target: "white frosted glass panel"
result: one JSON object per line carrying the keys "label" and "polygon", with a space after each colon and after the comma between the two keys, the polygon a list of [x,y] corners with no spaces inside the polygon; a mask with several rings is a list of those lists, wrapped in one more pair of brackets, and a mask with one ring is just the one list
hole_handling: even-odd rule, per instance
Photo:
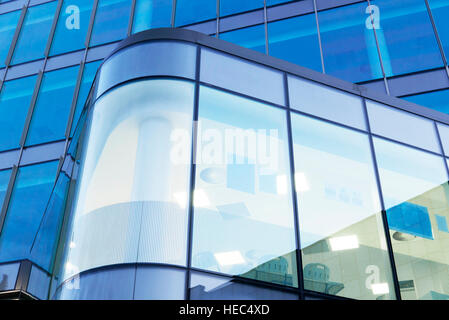
{"label": "white frosted glass panel", "polygon": [[206,49],[202,49],[201,56],[201,73],[200,77],[201,81],[206,82],[224,88],[228,89],[281,105],[285,104],[283,84],[283,75],[282,73],[254,63],[247,62],[241,59]]}
{"label": "white frosted glass panel", "polygon": [[443,149],[446,156],[449,156],[449,126],[438,123],[437,125]]}
{"label": "white frosted glass panel", "polygon": [[434,125],[432,121],[418,116],[388,107],[379,103],[367,100],[367,109],[372,133],[384,136],[398,141],[416,146],[425,149],[440,153],[440,149],[437,140]]}
{"label": "white frosted glass panel", "polygon": [[348,125],[360,129],[366,129],[362,105],[362,100],[360,97],[317,83],[295,77],[288,76],[290,102],[291,108],[320,117]]}

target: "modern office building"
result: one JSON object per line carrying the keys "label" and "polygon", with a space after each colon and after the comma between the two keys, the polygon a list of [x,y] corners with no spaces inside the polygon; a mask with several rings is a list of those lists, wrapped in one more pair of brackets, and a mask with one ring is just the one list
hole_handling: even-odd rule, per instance
{"label": "modern office building", "polygon": [[0,3],[0,298],[39,299],[360,299],[380,300],[449,299],[449,161],[449,70],[446,57],[449,52],[449,30],[444,22],[449,15],[449,2],[440,0],[313,0],[291,1],[267,0],[13,0]]}

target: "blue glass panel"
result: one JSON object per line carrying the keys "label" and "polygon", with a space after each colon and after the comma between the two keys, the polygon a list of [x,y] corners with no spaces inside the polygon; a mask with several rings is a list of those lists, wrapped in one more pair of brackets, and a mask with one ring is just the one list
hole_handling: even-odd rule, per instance
{"label": "blue glass panel", "polygon": [[4,171],[0,171],[0,208],[2,208],[3,203],[6,192],[9,182],[11,171],[12,170],[2,170]]}
{"label": "blue glass panel", "polygon": [[173,0],[136,0],[136,6],[134,15],[133,28],[133,33],[135,33],[152,28],[165,27],[169,27],[171,24],[172,6]]}
{"label": "blue glass panel", "polygon": [[35,85],[36,80],[36,76],[28,77],[5,82],[2,90],[0,94],[0,151],[11,149],[18,148],[29,108]]}
{"label": "blue glass panel", "polygon": [[38,59],[43,58],[44,56],[44,52],[52,25],[57,5],[56,0],[51,2],[29,8],[26,15],[14,53],[12,63],[16,64]]}
{"label": "blue glass panel", "polygon": [[13,263],[9,264],[1,264],[0,267],[0,291],[2,291],[13,290],[15,286],[18,273],[20,265],[20,263]]}
{"label": "blue glass panel", "polygon": [[175,26],[181,26],[191,24],[196,22],[208,20],[216,18],[216,0],[194,0],[196,1],[188,0],[177,0],[176,14],[175,21]]}
{"label": "blue glass panel", "polygon": [[76,66],[45,73],[31,121],[26,143],[27,146],[37,144],[63,139],[64,137],[76,82],[79,66]]}
{"label": "blue glass panel", "polygon": [[449,90],[443,90],[427,93],[415,95],[402,98],[403,99],[423,106],[445,113],[449,113]]}
{"label": "blue glass panel", "polygon": [[264,25],[256,25],[258,26],[253,26],[245,28],[223,33],[221,33],[219,37],[223,40],[227,41],[232,42],[241,46],[264,53],[266,52],[265,45],[265,29]]}
{"label": "blue glass panel", "polygon": [[246,1],[238,0],[220,0],[220,16],[224,16],[238,13],[252,10],[265,7],[264,6],[264,0],[244,0]]}
{"label": "blue glass panel", "polygon": [[72,137],[77,125],[83,108],[88,96],[93,81],[98,68],[102,62],[102,60],[98,60],[100,61],[96,61],[89,63],[87,63],[84,68],[81,86],[80,87],[75,111],[72,124],[71,133]]}
{"label": "blue glass panel", "polygon": [[50,53],[52,55],[54,55],[77,50],[84,48],[85,41],[94,0],[65,0],[62,6]]}
{"label": "blue glass panel", "polygon": [[440,39],[443,46],[446,57],[449,57],[449,29],[447,23],[447,19],[449,16],[449,4],[447,0],[429,0],[429,4],[431,8],[433,17],[435,22]]}
{"label": "blue glass panel", "polygon": [[294,0],[267,0],[266,3],[267,7],[270,6],[271,6],[284,3],[291,2]]}
{"label": "blue glass panel", "polygon": [[5,66],[5,62],[15,31],[20,15],[21,11],[16,11],[9,13],[0,15],[0,68]]}
{"label": "blue glass panel", "polygon": [[440,53],[424,1],[422,0],[374,0],[370,3],[378,7],[379,16],[375,17],[375,25],[377,21],[380,25],[376,29],[378,40],[386,75],[391,76],[439,67],[443,65]]}
{"label": "blue glass panel", "polygon": [[446,218],[445,216],[437,215],[435,215],[436,220],[437,222],[438,230],[442,231],[443,232],[449,233],[449,230]]}
{"label": "blue glass panel", "polygon": [[428,211],[426,207],[415,204],[408,202],[404,202],[387,210],[387,214],[388,222],[390,229],[433,240],[432,229],[429,215]]}
{"label": "blue glass panel", "polygon": [[55,178],[58,162],[54,161],[47,163],[20,168],[14,188],[0,239],[0,261],[17,260],[29,258],[31,246],[39,226],[41,219],[50,196]]}
{"label": "blue glass panel", "polygon": [[323,51],[324,61],[326,73],[351,82],[357,82],[380,78],[382,78],[382,74],[379,57],[373,30],[366,27],[366,20],[367,16],[365,14],[366,6],[365,2],[357,4],[319,12],[318,15]]}
{"label": "blue glass panel", "polygon": [[269,51],[270,55],[320,72],[322,71],[320,50],[317,33],[316,21],[314,13],[275,22],[268,23],[268,31]]}
{"label": "blue glass panel", "polygon": [[50,276],[46,273],[38,268],[34,266],[32,267],[28,284],[27,291],[35,297],[39,299],[43,300],[47,299],[48,291],[50,283]]}
{"label": "blue glass panel", "polygon": [[94,46],[123,39],[127,36],[128,25],[131,12],[131,6],[132,0],[100,0],[98,4],[90,45]]}

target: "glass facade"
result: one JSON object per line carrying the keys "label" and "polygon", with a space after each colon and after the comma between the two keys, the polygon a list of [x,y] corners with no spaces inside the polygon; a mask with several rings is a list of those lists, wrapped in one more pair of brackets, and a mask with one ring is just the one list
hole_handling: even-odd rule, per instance
{"label": "glass facade", "polygon": [[[447,177],[444,156],[449,154],[449,132],[445,115],[422,117],[419,110],[412,113],[362,97],[357,86],[344,91],[281,71],[284,64],[278,61],[274,69],[203,47],[197,65],[195,45],[179,48],[169,41],[160,46],[148,43],[147,51],[134,55],[120,50],[103,68],[97,88],[117,113],[109,118],[114,124],[109,127],[83,109],[98,68],[120,41],[132,34],[159,27],[189,28],[315,71],[404,99],[448,115],[448,3],[442,0],[352,1],[315,0],[288,1],[180,0],[47,0],[26,2],[0,0],[0,222],[0,291],[15,289],[13,260],[31,259],[33,266],[27,291],[37,298],[46,299],[57,250],[57,238],[62,227],[70,181],[80,169],[90,172],[82,180],[84,191],[76,194],[80,206],[71,222],[76,245],[66,256],[74,268],[67,273],[68,282],[59,288],[60,297],[71,298],[213,299],[232,295],[258,299],[294,299],[312,292],[357,299],[446,299],[449,295],[444,247],[447,230],[445,209],[448,205],[445,198]],[[157,176],[168,184],[151,196],[137,190],[157,188],[131,175],[151,153],[177,133],[174,124],[191,134],[182,142],[190,147],[192,137],[211,160],[217,159],[210,146],[219,132],[245,132],[248,142],[255,137],[276,145],[278,149],[266,151],[265,158],[280,157],[276,171],[252,162],[251,156],[222,152],[225,161],[243,160],[237,164],[197,163],[192,173],[190,160],[176,168],[165,160],[167,149],[149,161],[161,170],[148,170],[144,177]],[[116,207],[120,222],[135,209],[138,213],[127,225],[109,225],[114,244],[123,240],[133,253],[127,256],[123,248],[100,254],[104,241],[90,248],[88,256],[83,258],[79,248],[87,244],[79,232],[89,225],[86,238],[100,236],[94,232],[101,222],[82,210],[99,211]],[[147,97],[136,95],[135,100],[170,96],[172,104],[166,112],[184,114],[169,125],[158,120],[167,116],[156,112],[158,105],[144,107],[138,101],[129,113],[120,111],[121,99],[145,84],[148,88]],[[87,147],[93,154],[80,159],[81,169],[65,156],[66,144],[73,156],[87,117],[90,128],[98,126],[104,137]],[[164,263],[172,268],[144,265],[132,275],[122,269],[98,282],[89,270],[127,262],[143,264]],[[92,289],[111,280],[131,286],[138,277],[143,284],[125,293]],[[160,290],[150,291],[144,281],[156,283],[163,274],[173,278],[171,295],[163,296]],[[141,147],[152,127],[158,128],[158,142]],[[80,270],[88,272],[81,277],[81,291],[67,292],[61,288],[72,287]],[[132,122],[144,114],[158,123],[142,131],[143,123]],[[156,78],[120,87],[125,75],[129,80],[149,76]],[[98,199],[89,199],[88,191],[105,185]],[[189,131],[196,111],[201,131]],[[329,228],[317,229],[315,219],[330,221]],[[117,170],[117,176],[102,180],[107,169]],[[345,250],[334,249],[346,241],[357,247]],[[130,151],[128,157],[115,157],[122,147]],[[112,143],[123,131],[130,140]],[[287,287],[294,292],[268,289],[271,285]],[[405,185],[412,190],[403,195],[394,194]],[[148,218],[159,207],[159,221]],[[195,80],[201,81],[196,105]],[[125,198],[109,196],[120,193],[128,187]],[[94,109],[107,111],[98,99]],[[393,164],[411,162],[410,166],[397,168]],[[168,249],[163,245],[166,241],[178,243]],[[250,280],[266,288],[255,290]],[[128,185],[118,183],[126,175]],[[237,234],[228,239],[227,229]],[[119,86],[113,92],[108,89],[111,84]],[[97,200],[98,206],[88,207]]]}

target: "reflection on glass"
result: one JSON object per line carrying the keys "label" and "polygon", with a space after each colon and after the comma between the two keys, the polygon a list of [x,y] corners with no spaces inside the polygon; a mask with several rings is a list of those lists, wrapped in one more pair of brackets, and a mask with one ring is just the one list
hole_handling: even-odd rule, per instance
{"label": "reflection on glass", "polygon": [[268,31],[269,53],[273,56],[317,71],[322,72],[321,57],[318,39],[316,21],[314,13],[287,19],[274,22],[268,23]]}
{"label": "reflection on glass", "polygon": [[0,210],[2,207],[3,203],[6,193],[9,182],[11,171],[12,170],[3,170],[1,171],[0,172]]}
{"label": "reflection on glass", "polygon": [[0,292],[3,291],[13,290],[15,286],[16,281],[20,265],[20,263],[14,263],[10,264],[1,264],[0,267]]}
{"label": "reflection on glass", "polygon": [[132,0],[99,0],[98,6],[90,42],[90,46],[94,46],[120,40],[126,38],[131,11],[131,4]]}
{"label": "reflection on glass", "polygon": [[216,18],[217,11],[216,6],[218,1],[212,0],[176,0],[176,8],[175,27],[191,24],[196,22],[208,20]]}
{"label": "reflection on glass", "polygon": [[94,0],[65,0],[62,6],[51,48],[50,54],[55,55],[77,50],[84,48],[91,13],[93,6]]}
{"label": "reflection on glass", "polygon": [[220,16],[225,16],[252,10],[265,7],[264,6],[264,0],[247,0],[243,1],[239,0],[220,0]]}
{"label": "reflection on glass", "polygon": [[404,97],[402,99],[427,107],[434,110],[449,114],[449,90],[448,89],[427,93],[421,94]]}
{"label": "reflection on glass", "polygon": [[364,13],[368,5],[365,2],[357,4],[336,8],[336,9],[321,11],[318,14],[325,66],[326,73],[347,81],[353,82],[357,82],[380,78],[382,78],[382,73],[374,33],[372,29],[366,27],[366,21],[368,16]]}
{"label": "reflection on glass", "polygon": [[36,80],[36,76],[27,77],[5,82],[0,93],[0,151],[11,149],[19,148],[20,141],[34,90]]}
{"label": "reflection on glass", "polygon": [[37,232],[54,184],[58,164],[58,160],[41,164],[23,167],[19,169],[10,202],[2,232],[0,238],[0,262],[13,260],[30,259],[30,250],[35,236]]}
{"label": "reflection on glass", "polygon": [[449,300],[449,256],[446,251],[449,243],[449,231],[447,221],[449,217],[449,188],[443,158],[376,138],[374,142],[390,232],[402,299]]}
{"label": "reflection on glass", "polygon": [[165,27],[169,27],[171,24],[172,7],[173,1],[171,0],[137,0],[136,5],[134,16],[133,27],[133,33],[135,33],[149,29],[154,28]]}
{"label": "reflection on glass", "polygon": [[7,57],[10,47],[16,28],[20,15],[21,11],[20,10],[0,15],[0,68],[5,67],[5,61]]}
{"label": "reflection on glass", "polygon": [[194,219],[192,264],[194,267],[291,286],[297,286],[295,250],[295,240],[286,136],[286,120],[284,111],[266,105],[208,88],[202,86],[200,95],[198,141],[196,175],[196,184],[194,194]]}
{"label": "reflection on glass", "polygon": [[61,139],[64,139],[76,82],[79,66],[75,66],[45,73],[42,82],[33,114],[26,142],[26,146],[48,142]]}
{"label": "reflection on glass", "polygon": [[298,300],[298,295],[293,293],[285,292],[242,283],[230,278],[218,276],[214,276],[197,272],[191,272],[190,291],[190,298],[193,300],[272,300]]}
{"label": "reflection on glass", "polygon": [[85,270],[101,266],[120,263],[151,262],[185,265],[186,253],[186,242],[187,208],[178,203],[178,194],[187,193],[190,168],[190,152],[194,85],[186,81],[164,80],[148,80],[129,83],[119,87],[102,96],[94,105],[85,139],[86,143],[81,163],[80,175],[72,222],[69,228],[65,262],[66,267],[63,271],[62,280]]}
{"label": "reflection on glass", "polygon": [[449,28],[447,28],[447,18],[449,15],[449,3],[445,0],[428,0],[437,29],[439,37],[441,41],[446,57],[449,57]]}
{"label": "reflection on glass", "polygon": [[33,60],[39,59],[44,57],[44,52],[52,25],[57,5],[57,1],[53,1],[44,4],[28,8],[26,15],[15,49],[12,64],[17,64]]}
{"label": "reflection on glass", "polygon": [[376,32],[386,75],[391,76],[439,67],[443,64],[426,6],[424,0],[372,0],[371,4],[377,6],[379,9],[372,13],[378,12],[375,23],[377,23]]}
{"label": "reflection on glass", "polygon": [[381,209],[370,151],[368,136],[344,128],[292,113],[292,128],[295,163],[295,181],[298,198],[298,210],[303,263],[304,283],[305,289],[357,299],[394,299],[395,295],[381,215]]}
{"label": "reflection on glass", "polygon": [[220,33],[220,39],[231,42],[250,49],[264,53],[266,52],[265,47],[265,29],[264,25],[253,26],[228,32]]}

